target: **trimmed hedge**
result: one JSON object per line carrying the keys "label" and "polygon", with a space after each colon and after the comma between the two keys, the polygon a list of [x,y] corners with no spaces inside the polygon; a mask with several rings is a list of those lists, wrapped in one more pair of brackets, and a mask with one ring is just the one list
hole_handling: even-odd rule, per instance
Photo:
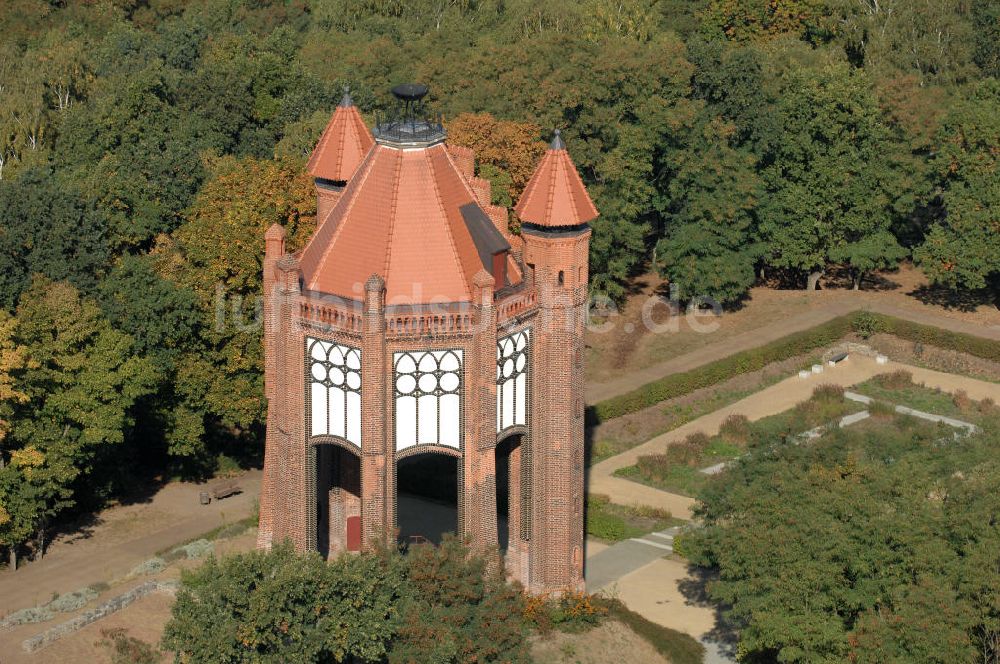
{"label": "trimmed hedge", "polygon": [[685,395],[699,389],[708,387],[742,374],[760,370],[770,364],[820,349],[835,343],[852,331],[853,314],[838,317],[816,327],[798,332],[753,349],[746,350],[682,373],[672,374],[627,393],[602,401],[588,408],[588,424],[595,424],[638,411],[665,400]]}
{"label": "trimmed hedge", "polygon": [[815,351],[838,342],[850,332],[884,332],[905,340],[969,354],[987,360],[1000,362],[1000,343],[984,338],[921,324],[887,315],[866,311],[857,311],[831,320],[814,328],[797,332],[754,349],[743,351],[685,372],[669,375],[629,392],[595,404],[587,408],[587,424],[591,425],[633,413],[666,400],[686,395],[698,389],[709,387],[742,374],[760,370],[770,364]]}
{"label": "trimmed hedge", "polygon": [[908,341],[933,346],[944,349],[959,351],[980,358],[1000,363],[1000,342],[968,334],[947,330],[881,314],[870,314],[883,323],[884,332]]}

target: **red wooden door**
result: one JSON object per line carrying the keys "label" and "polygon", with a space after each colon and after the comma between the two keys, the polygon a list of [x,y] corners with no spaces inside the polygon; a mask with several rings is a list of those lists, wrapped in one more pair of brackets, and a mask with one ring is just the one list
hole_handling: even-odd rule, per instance
{"label": "red wooden door", "polygon": [[347,536],[347,550],[354,552],[361,550],[361,520],[360,516],[352,516],[347,518],[346,522]]}

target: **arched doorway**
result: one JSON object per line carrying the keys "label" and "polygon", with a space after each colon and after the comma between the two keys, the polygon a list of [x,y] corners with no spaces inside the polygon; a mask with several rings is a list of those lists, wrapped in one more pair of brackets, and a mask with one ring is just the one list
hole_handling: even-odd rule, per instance
{"label": "arched doorway", "polygon": [[359,551],[361,547],[361,517],[360,458],[349,450],[337,444],[318,444],[316,448],[316,542],[318,551],[325,557],[331,557],[345,551]]}
{"label": "arched doorway", "polygon": [[525,538],[523,531],[524,518],[523,512],[526,507],[526,497],[525,492],[528,486],[524,476],[527,467],[522,457],[522,435],[514,434],[506,437],[497,444],[495,451],[497,518],[499,548],[504,555],[510,551],[510,542],[519,542]]}
{"label": "arched doorway", "polygon": [[458,507],[459,459],[452,455],[436,452],[421,452],[398,459],[396,468],[397,522],[400,543],[428,541],[438,544],[446,533],[458,532]]}

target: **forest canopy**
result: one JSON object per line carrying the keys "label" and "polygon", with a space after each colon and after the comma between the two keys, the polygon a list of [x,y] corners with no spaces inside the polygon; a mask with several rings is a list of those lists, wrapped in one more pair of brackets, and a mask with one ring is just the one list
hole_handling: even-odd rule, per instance
{"label": "forest canopy", "polygon": [[996,163],[1000,150],[1000,8],[991,0],[582,0],[9,0],[0,14],[0,336],[0,544],[15,554],[26,541],[41,539],[48,524],[126,490],[142,472],[190,476],[213,472],[218,454],[251,457],[260,452],[263,415],[260,333],[257,321],[263,230],[272,222],[286,225],[292,245],[304,241],[316,204],[304,162],[346,85],[369,121],[390,103],[389,86],[412,79],[430,84],[429,108],[444,115],[453,141],[477,149],[479,175],[493,182],[494,203],[512,207],[552,129],[559,128],[598,208],[591,250],[591,290],[620,300],[637,274],[655,268],[676,285],[682,298],[708,297],[735,307],[764,273],[790,287],[814,287],[832,266],[845,268],[860,289],[869,274],[912,256],[937,283],[957,291],[1000,292],[1000,202]]}

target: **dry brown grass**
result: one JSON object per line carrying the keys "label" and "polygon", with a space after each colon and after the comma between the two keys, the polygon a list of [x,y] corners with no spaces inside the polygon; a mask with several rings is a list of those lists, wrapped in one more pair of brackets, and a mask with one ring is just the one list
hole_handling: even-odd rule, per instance
{"label": "dry brown grass", "polygon": [[749,419],[745,415],[739,414],[730,414],[721,424],[719,430],[720,436],[727,442],[743,447],[749,442],[751,433],[751,428]]}
{"label": "dry brown grass", "polygon": [[913,385],[913,377],[911,372],[902,369],[881,374],[874,377],[872,381],[881,387],[887,389],[903,389]]}
{"label": "dry brown grass", "polygon": [[617,620],[607,620],[600,625],[586,632],[569,634],[557,632],[531,638],[531,653],[533,661],[548,664],[606,664],[610,662],[641,662],[645,664],[670,664],[650,643]]}
{"label": "dry brown grass", "polygon": [[968,393],[964,389],[960,389],[953,392],[952,400],[955,406],[963,413],[970,413],[977,407],[977,403],[969,397]]}

